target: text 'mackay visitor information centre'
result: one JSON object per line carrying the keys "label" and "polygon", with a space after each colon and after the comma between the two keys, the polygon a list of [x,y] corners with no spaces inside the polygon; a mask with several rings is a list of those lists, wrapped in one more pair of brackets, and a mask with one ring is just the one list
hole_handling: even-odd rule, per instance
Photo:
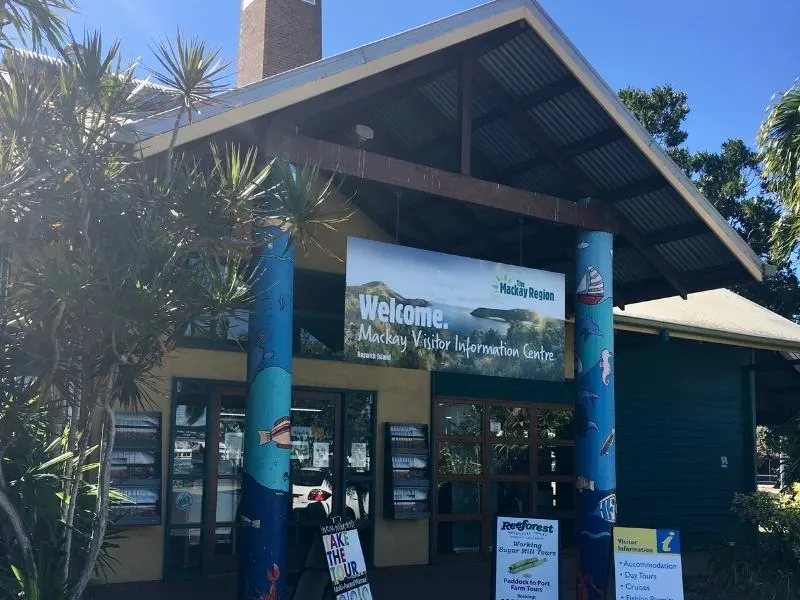
{"label": "text 'mackay visitor information centre'", "polygon": [[[291,315],[289,356],[274,351],[276,333],[266,330],[247,342],[247,306],[221,328],[193,327],[159,373],[160,391],[150,412],[119,415],[113,479],[134,502],[114,508],[114,517],[129,528],[114,554],[119,560],[114,583],[198,578],[235,571],[243,445],[290,451],[288,563],[291,577],[322,523],[334,515],[358,519],[365,558],[379,577],[386,566],[435,570],[474,564],[466,573],[488,573],[495,514],[521,514],[558,519],[564,586],[602,586],[609,567],[591,559],[608,551],[611,526],[679,528],[687,566],[719,542],[748,535],[729,510],[734,493],[756,489],[755,424],[784,421],[794,410],[799,383],[799,327],[723,288],[763,281],[769,270],[638,123],[567,38],[533,0],[500,0],[322,60],[321,0],[244,0],[236,87],[181,127],[176,140],[184,153],[208,153],[209,141],[257,146],[261,153],[343,176],[342,200],[350,197],[356,212],[335,231],[319,230],[320,242],[331,252],[297,250],[291,284],[276,290],[273,308]],[[264,360],[281,360],[291,379],[291,410],[248,441],[245,397],[248,344]],[[155,158],[168,147],[176,114],[167,112],[134,124],[136,148]],[[347,10],[334,2],[326,10]]]}

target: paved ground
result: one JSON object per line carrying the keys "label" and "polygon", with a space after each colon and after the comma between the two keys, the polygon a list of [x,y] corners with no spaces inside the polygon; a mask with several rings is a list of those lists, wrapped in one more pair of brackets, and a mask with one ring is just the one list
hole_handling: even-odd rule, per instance
{"label": "paved ground", "polygon": [[[477,565],[400,567],[396,568],[376,569],[370,572],[374,600],[486,600],[490,599],[490,568],[488,564]],[[94,600],[235,600],[235,580],[229,576],[188,581],[121,584],[95,591]],[[566,569],[562,569],[561,599],[575,600],[575,590],[571,573],[565,573]],[[294,600],[323,600],[320,598],[297,598]]]}

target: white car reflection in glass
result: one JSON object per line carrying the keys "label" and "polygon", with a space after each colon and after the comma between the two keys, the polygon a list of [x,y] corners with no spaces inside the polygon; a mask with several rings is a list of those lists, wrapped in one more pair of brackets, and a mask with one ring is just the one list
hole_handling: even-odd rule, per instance
{"label": "white car reflection in glass", "polygon": [[[303,509],[315,503],[319,503],[324,507],[326,516],[330,516],[332,508],[332,489],[327,471],[307,468],[294,470],[292,474],[292,509]],[[348,486],[345,503],[346,507],[344,518],[364,519],[368,517],[369,493],[365,492],[359,502],[358,493],[354,487]]]}

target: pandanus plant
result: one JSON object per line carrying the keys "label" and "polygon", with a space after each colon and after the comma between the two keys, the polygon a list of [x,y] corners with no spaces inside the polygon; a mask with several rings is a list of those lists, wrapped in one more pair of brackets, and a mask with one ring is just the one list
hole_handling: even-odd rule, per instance
{"label": "pandanus plant", "polygon": [[[249,297],[253,270],[244,266],[251,251],[269,240],[253,238],[254,224],[261,218],[279,223],[279,233],[304,248],[317,245],[316,231],[337,226],[349,213],[329,210],[328,200],[339,192],[333,178],[322,178],[314,165],[290,166],[260,155],[254,148],[208,146],[187,157],[177,151],[177,129],[222,92],[226,68],[217,51],[182,35],[154,46],[155,65],[145,82],[134,77],[143,67],[121,62],[119,42],[106,46],[100,33],[87,33],[78,40],[65,31],[58,12],[71,6],[67,0],[0,0],[0,43],[9,48],[12,30],[37,49],[46,40],[54,47],[71,48],[58,61],[45,60],[18,48],[7,50],[0,87],[0,243],[10,254],[10,269],[3,269],[0,339],[0,579],[17,597],[79,600],[98,566],[105,564],[109,543],[109,503],[113,501],[111,461],[115,438],[115,409],[144,406],[153,388],[152,374],[195,321],[221,324]],[[145,162],[119,134],[134,128],[136,120],[166,109],[173,111],[175,132],[167,152]]]}

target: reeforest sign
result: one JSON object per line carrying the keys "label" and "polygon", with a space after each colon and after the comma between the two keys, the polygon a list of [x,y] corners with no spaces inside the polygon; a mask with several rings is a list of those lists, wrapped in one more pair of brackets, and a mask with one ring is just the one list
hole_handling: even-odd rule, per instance
{"label": "reeforest sign", "polygon": [[515,378],[561,380],[564,376],[565,283],[563,275],[365,240],[350,237],[347,249],[344,355],[347,361],[398,367],[461,372]]}
{"label": "reeforest sign", "polygon": [[497,516],[494,549],[492,600],[559,600],[559,544],[558,521],[508,516]]}

